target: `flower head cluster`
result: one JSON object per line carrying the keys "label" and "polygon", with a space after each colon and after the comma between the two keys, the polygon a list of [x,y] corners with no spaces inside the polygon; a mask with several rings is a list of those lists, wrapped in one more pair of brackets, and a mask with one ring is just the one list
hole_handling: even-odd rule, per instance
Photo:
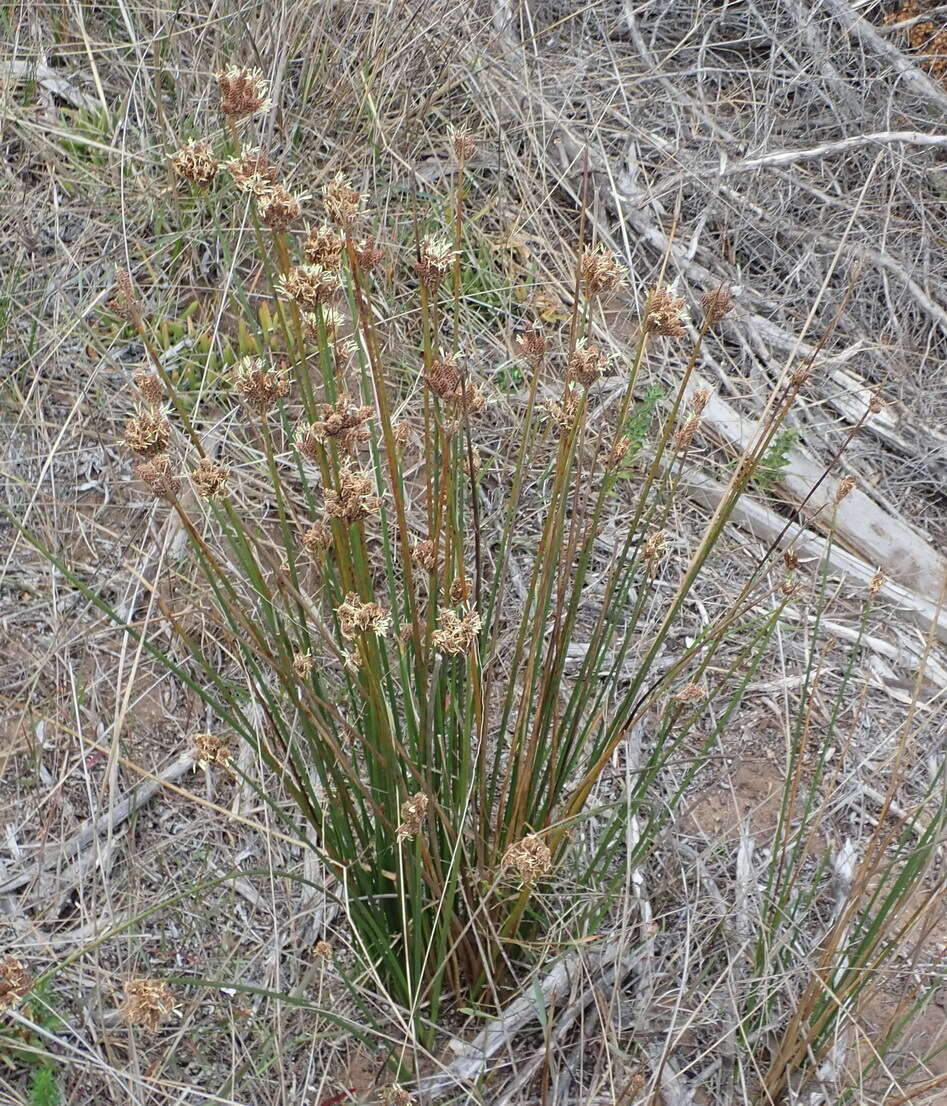
{"label": "flower head cluster", "polygon": [[171,157],[172,166],[180,177],[199,187],[208,187],[217,175],[219,164],[206,142],[200,141],[189,141]]}
{"label": "flower head cluster", "polygon": [[302,542],[307,551],[314,559],[318,559],[319,555],[330,547],[332,543],[332,534],[330,525],[320,521],[316,523],[302,534]]}
{"label": "flower head cluster", "polygon": [[730,287],[719,287],[703,294],[700,298],[706,324],[711,327],[729,314],[733,307],[732,293]]}
{"label": "flower head cluster", "polygon": [[339,473],[339,485],[337,489],[325,489],[324,498],[327,514],[332,518],[337,518],[349,524],[362,520],[378,512],[382,501],[374,492],[374,484],[369,476],[345,466]]}
{"label": "flower head cluster", "polygon": [[335,270],[340,267],[343,247],[343,241],[330,225],[324,224],[321,226],[309,229],[302,245],[304,255],[308,263],[329,270]]}
{"label": "flower head cluster", "polygon": [[226,168],[237,187],[242,191],[261,196],[268,192],[277,180],[277,168],[271,165],[268,157],[256,148],[244,148],[238,157],[232,159],[226,163]]}
{"label": "flower head cluster", "polygon": [[688,315],[684,298],[677,297],[674,284],[666,288],[656,288],[650,293],[645,310],[645,325],[649,332],[662,336],[673,337],[683,337],[686,333],[685,325]]}
{"label": "flower head cluster", "polygon": [[362,194],[350,186],[340,173],[323,188],[323,203],[326,214],[330,221],[340,227],[348,229],[354,225],[363,198]]}
{"label": "flower head cluster", "polygon": [[577,383],[589,389],[608,370],[608,357],[606,353],[597,347],[590,347],[581,341],[570,358],[567,365],[567,379]]}
{"label": "flower head cluster", "polygon": [[580,397],[575,391],[569,390],[561,398],[546,401],[544,405],[545,415],[562,431],[570,431],[575,424],[580,409]]}
{"label": "flower head cluster", "polygon": [[281,184],[275,184],[258,196],[257,208],[260,219],[270,230],[279,231],[285,230],[301,215],[301,200],[305,197],[293,195]]}
{"label": "flower head cluster", "polygon": [[191,474],[191,481],[200,498],[215,499],[224,494],[230,472],[229,467],[219,464],[207,457],[200,458]]}
{"label": "flower head cluster", "polygon": [[363,602],[356,593],[348,593],[336,611],[341,635],[347,640],[355,640],[363,634],[369,633],[384,636],[390,626],[391,618],[381,606],[373,601]]}
{"label": "flower head cluster", "polygon": [[234,383],[236,389],[248,405],[262,418],[276,402],[288,394],[289,384],[285,374],[268,369],[261,357],[244,357],[235,365]]}
{"label": "flower head cluster", "polygon": [[429,237],[422,242],[415,266],[415,270],[422,285],[429,291],[435,291],[451,268],[457,252],[446,238],[439,237]]}
{"label": "flower head cluster", "polygon": [[125,428],[124,444],[133,452],[144,458],[152,458],[166,451],[170,438],[170,424],[166,417],[156,410],[146,410],[129,419]]}
{"label": "flower head cluster", "polygon": [[107,305],[119,318],[128,323],[134,323],[138,317],[140,309],[139,301],[135,295],[130,274],[127,269],[120,268],[116,270],[115,285],[115,294]]}
{"label": "flower head cluster", "polygon": [[218,83],[220,112],[229,120],[236,122],[268,110],[271,105],[268,95],[269,87],[260,70],[231,65],[215,75]]}
{"label": "flower head cluster", "polygon": [[175,1011],[174,997],[168,985],[162,981],[150,979],[133,979],[124,984],[125,999],[120,1009],[122,1020],[131,1025],[138,1025],[150,1032],[156,1032],[162,1022]]}
{"label": "flower head cluster", "polygon": [[585,248],[580,259],[580,272],[588,296],[604,295],[615,291],[624,280],[625,270],[618,262],[613,252],[605,248],[591,249]]}
{"label": "flower head cluster", "polygon": [[199,733],[192,736],[192,754],[195,765],[205,769],[213,765],[229,771],[231,754],[225,740],[215,735],[208,733]]}
{"label": "flower head cluster", "polygon": [[278,283],[278,289],[289,298],[293,300],[302,311],[313,311],[318,307],[329,302],[338,293],[340,286],[338,273],[318,265],[307,264],[293,267]]}
{"label": "flower head cluster", "polygon": [[0,961],[0,1013],[6,1010],[28,994],[33,985],[32,979],[22,962],[14,957],[8,956]]}
{"label": "flower head cluster", "polygon": [[399,841],[416,836],[420,832],[421,825],[429,807],[429,798],[425,793],[419,792],[401,805],[400,814],[402,820],[396,831],[397,837]]}
{"label": "flower head cluster", "polygon": [[369,433],[366,423],[374,417],[374,409],[369,405],[357,406],[352,404],[349,396],[342,394],[334,404],[324,403],[318,405],[319,419],[311,424],[298,436],[297,443],[300,451],[312,459],[317,460],[326,440],[336,441],[341,449],[351,452],[358,443],[368,439]]}
{"label": "flower head cluster", "polygon": [[137,466],[135,470],[136,476],[147,485],[156,497],[170,500],[174,500],[180,492],[181,481],[175,473],[172,461],[166,454],[161,454]]}
{"label": "flower head cluster", "polygon": [[439,612],[438,625],[432,636],[434,646],[446,654],[457,656],[469,653],[477,640],[481,627],[481,617],[473,608],[469,608],[460,615],[449,609],[445,609]]}
{"label": "flower head cluster", "polygon": [[449,139],[453,155],[458,165],[464,165],[473,158],[477,150],[476,142],[474,136],[463,129],[453,127],[449,128]]}
{"label": "flower head cluster", "polygon": [[515,869],[523,883],[528,885],[549,874],[552,868],[552,857],[549,848],[538,834],[530,834],[509,846],[503,857],[503,867]]}

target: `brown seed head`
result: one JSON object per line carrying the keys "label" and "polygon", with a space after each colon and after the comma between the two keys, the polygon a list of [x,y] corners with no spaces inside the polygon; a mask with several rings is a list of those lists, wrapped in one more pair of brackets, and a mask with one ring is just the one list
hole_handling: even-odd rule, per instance
{"label": "brown seed head", "polygon": [[352,227],[358,215],[360,206],[364,197],[347,183],[343,176],[339,174],[324,187],[323,194],[323,202],[325,211],[330,222],[347,229]]}
{"label": "brown seed head", "polygon": [[208,733],[200,733],[192,735],[192,756],[196,765],[206,769],[212,765],[226,770],[230,770],[230,760],[231,754],[226,741],[218,736]]}
{"label": "brown seed head", "polygon": [[217,463],[209,458],[205,457],[199,459],[191,474],[191,481],[200,498],[213,499],[223,496],[230,473],[229,467]]}
{"label": "brown seed head", "polygon": [[374,483],[369,477],[346,466],[339,473],[339,489],[325,489],[324,494],[325,505],[328,516],[352,524],[378,512],[382,501],[374,492]]}
{"label": "brown seed head", "polygon": [[223,71],[216,74],[220,98],[219,107],[222,114],[233,122],[267,111],[272,104],[268,97],[268,82],[264,79],[261,71],[230,65]]}
{"label": "brown seed head", "polygon": [[316,959],[327,961],[331,959],[333,954],[332,946],[326,940],[321,940],[314,945],[313,954]]}
{"label": "brown seed head", "polygon": [[604,351],[596,347],[587,347],[584,343],[580,343],[577,347],[568,361],[566,374],[569,381],[573,381],[589,389],[600,377],[608,371],[608,356]]}
{"label": "brown seed head", "polygon": [[884,408],[884,403],[880,396],[876,393],[871,396],[868,407],[870,413],[877,414],[881,412]]}
{"label": "brown seed head", "polygon": [[416,836],[420,830],[421,825],[429,807],[429,798],[425,793],[420,792],[403,802],[400,809],[401,823],[397,828],[397,837],[399,841]]}
{"label": "brown seed head", "polygon": [[795,550],[789,549],[784,551],[783,556],[785,566],[788,572],[794,572],[799,569],[800,561],[798,554]]}
{"label": "brown seed head", "polygon": [[624,462],[632,443],[630,438],[624,435],[619,435],[615,440],[606,455],[604,461],[604,466],[608,472],[620,467]]}
{"label": "brown seed head", "polygon": [[115,283],[115,293],[108,306],[116,316],[128,323],[134,323],[138,318],[140,311],[140,305],[135,295],[130,275],[127,269],[120,268],[116,270]]}
{"label": "brown seed head", "polygon": [[469,452],[464,451],[464,471],[468,479],[475,480],[478,478],[482,468],[482,459],[480,451],[477,447],[473,447]]}
{"label": "brown seed head", "polygon": [[434,542],[427,539],[416,542],[412,549],[412,556],[414,561],[423,568],[430,573],[436,572],[438,565],[438,559],[436,555]]}
{"label": "brown seed head", "polygon": [[207,143],[202,141],[190,141],[178,150],[171,158],[172,165],[179,176],[198,187],[208,187],[217,175],[219,164]]}
{"label": "brown seed head", "polygon": [[265,417],[272,406],[280,399],[286,396],[289,390],[289,382],[284,374],[266,368],[263,359],[258,357],[244,357],[238,361],[234,367],[234,384],[237,391],[252,410],[261,417]]}
{"label": "brown seed head", "polygon": [[297,438],[297,446],[304,455],[318,461],[328,440],[336,441],[340,449],[351,451],[361,442],[367,440],[370,436],[367,424],[375,415],[374,409],[370,406],[357,406],[352,404],[350,398],[343,393],[334,404],[322,403],[318,405],[319,419],[311,424]]}
{"label": "brown seed head", "polygon": [[884,574],[878,569],[870,579],[868,586],[869,597],[874,598],[882,589],[885,582]]}
{"label": "brown seed head", "polygon": [[657,530],[649,537],[645,543],[642,555],[645,562],[650,568],[654,568],[660,559],[664,556],[666,544],[666,532],[662,530]]}
{"label": "brown seed head", "polygon": [[12,956],[8,956],[0,961],[0,1013],[9,1009],[18,1001],[26,996],[30,991],[33,985],[33,980],[21,961]]}
{"label": "brown seed head", "polygon": [[391,620],[386,611],[378,604],[372,601],[363,602],[356,593],[348,593],[336,611],[342,637],[348,640],[356,640],[360,635],[368,633],[385,636],[390,626]]}
{"label": "brown seed head", "polygon": [[361,240],[353,246],[353,254],[356,267],[363,273],[371,273],[379,266],[384,257],[384,251],[376,246],[375,239],[370,237]]}
{"label": "brown seed head", "polygon": [[477,149],[474,136],[462,129],[451,127],[449,131],[449,139],[454,158],[459,165],[464,165],[474,157]]}
{"label": "brown seed head", "polygon": [[174,1012],[175,1007],[173,994],[167,984],[162,981],[150,979],[133,979],[124,984],[125,999],[120,1009],[121,1018],[126,1024],[139,1026],[152,1033],[156,1032],[162,1021]]}
{"label": "brown seed head", "polygon": [[695,414],[688,418],[677,432],[675,439],[675,447],[680,453],[688,450],[701,423],[701,417]]}
{"label": "brown seed head", "polygon": [[699,388],[694,393],[692,399],[692,409],[695,415],[701,415],[705,409],[710,399],[711,394],[708,388]]}
{"label": "brown seed head", "polygon": [[707,692],[702,686],[692,683],[685,686],[672,697],[677,702],[684,704],[701,701],[707,697]]}
{"label": "brown seed head", "polygon": [[306,530],[302,536],[302,542],[307,551],[313,558],[318,560],[320,554],[332,546],[332,536],[331,527],[324,522],[316,522],[313,526]]}
{"label": "brown seed head", "polygon": [[144,458],[152,458],[165,451],[170,440],[170,424],[166,417],[157,411],[146,410],[129,419],[125,426],[124,444],[133,452]]}
{"label": "brown seed head", "polygon": [[438,629],[431,635],[434,646],[449,655],[462,655],[470,652],[478,637],[481,626],[481,619],[478,613],[470,607],[459,616],[449,609],[440,610],[438,618]]}
{"label": "brown seed head", "polygon": [[449,601],[455,604],[459,604],[468,600],[471,592],[471,588],[469,583],[465,578],[457,577],[452,582],[449,589],[448,594]]}
{"label": "brown seed head", "polygon": [[276,231],[286,230],[301,214],[301,197],[294,196],[282,185],[276,184],[267,191],[258,196],[257,205],[260,220],[270,229]]}
{"label": "brown seed head", "polygon": [[310,652],[305,653],[297,652],[293,658],[292,666],[294,674],[300,681],[306,681],[311,674],[313,667],[313,660]]}
{"label": "brown seed head", "polygon": [[685,323],[687,319],[687,311],[684,299],[676,296],[676,289],[673,284],[666,288],[656,288],[650,293],[645,310],[645,325],[650,333],[670,337],[683,337],[686,333]]}
{"label": "brown seed head", "polygon": [[547,339],[540,328],[530,325],[522,333],[518,340],[514,342],[514,346],[523,357],[534,363],[541,362],[545,355],[547,346]]}
{"label": "brown seed head", "polygon": [[422,241],[415,270],[422,285],[429,291],[436,291],[443,279],[450,270],[457,252],[445,237],[429,237]]}
{"label": "brown seed head", "polygon": [[546,876],[552,871],[552,857],[549,848],[537,834],[530,834],[509,846],[503,857],[503,866],[516,870],[523,884],[530,885],[538,879]]}
{"label": "brown seed head", "polygon": [[340,267],[343,248],[343,242],[340,236],[326,223],[318,227],[310,228],[303,242],[303,253],[308,263],[329,270],[336,270]]}
{"label": "brown seed head", "polygon": [[416,1106],[415,1099],[403,1088],[398,1084],[393,1084],[383,1089],[381,1096],[381,1101],[384,1106]]}
{"label": "brown seed head", "polygon": [[710,291],[703,293],[701,297],[701,304],[703,309],[705,322],[709,326],[715,325],[731,311],[733,307],[732,295],[730,287],[720,287]]}
{"label": "brown seed head", "polygon": [[455,359],[449,357],[433,361],[427,374],[426,380],[429,388],[437,397],[446,400],[453,396],[460,386],[461,375]]}
{"label": "brown seed head", "polygon": [[844,476],[839,482],[834,497],[834,505],[837,506],[847,497],[856,486],[857,482],[855,477],[849,474]]}
{"label": "brown seed head", "polygon": [[160,378],[143,370],[139,370],[133,377],[133,382],[145,403],[150,407],[154,408],[159,405],[163,397],[163,386]]}
{"label": "brown seed head", "polygon": [[790,386],[793,390],[798,391],[803,387],[808,380],[811,374],[811,366],[806,365],[795,370],[790,377]]}
{"label": "brown seed head", "polygon": [[580,407],[580,397],[575,391],[569,390],[558,400],[550,400],[543,405],[548,418],[562,431],[571,431],[576,421]]}
{"label": "brown seed head", "polygon": [[266,195],[273,187],[278,176],[276,167],[271,165],[268,157],[257,148],[244,148],[239,156],[228,161],[225,166],[236,186],[242,191],[259,196]]}
{"label": "brown seed head", "polygon": [[625,279],[625,270],[619,263],[613,252],[605,248],[592,249],[586,248],[582,252],[580,263],[581,276],[588,296],[604,295],[615,291]]}
{"label": "brown seed head", "polygon": [[153,494],[159,498],[174,500],[179,493],[181,484],[180,479],[174,474],[171,460],[167,455],[161,454],[137,466],[135,470],[136,476],[150,488]]}
{"label": "brown seed head", "polygon": [[277,282],[277,287],[280,292],[295,302],[302,311],[313,311],[319,306],[330,302],[337,294],[341,287],[338,272],[315,265],[295,266]]}
{"label": "brown seed head", "polygon": [[395,441],[399,448],[404,449],[411,443],[414,435],[414,431],[411,423],[406,420],[400,420],[393,425],[393,434]]}

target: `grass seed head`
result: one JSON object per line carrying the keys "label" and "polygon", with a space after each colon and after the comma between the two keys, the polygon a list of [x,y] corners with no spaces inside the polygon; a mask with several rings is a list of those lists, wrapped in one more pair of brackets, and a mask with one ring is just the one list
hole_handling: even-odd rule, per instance
{"label": "grass seed head", "polygon": [[310,652],[305,653],[297,652],[293,658],[292,666],[295,676],[301,681],[306,681],[310,677],[314,662]]}
{"label": "grass seed head", "polygon": [[701,419],[699,415],[694,414],[688,418],[685,422],[678,430],[675,437],[675,447],[680,453],[688,450],[701,423]]}
{"label": "grass seed head", "polygon": [[203,141],[190,141],[180,148],[171,158],[172,165],[178,175],[185,180],[201,188],[206,188],[214,181],[219,169],[219,164],[207,143]]}
{"label": "grass seed head", "polygon": [[258,196],[258,213],[261,221],[270,229],[274,231],[284,231],[301,215],[301,201],[303,197],[294,196],[283,185],[275,184],[267,191]]}
{"label": "grass seed head", "polygon": [[695,683],[691,683],[686,685],[675,694],[672,698],[677,702],[683,704],[687,704],[701,701],[707,698],[707,691],[701,686]]}
{"label": "grass seed head", "polygon": [[843,477],[839,482],[834,497],[834,505],[838,506],[851,492],[856,487],[857,481],[853,475],[849,474]]}
{"label": "grass seed head", "polygon": [[313,954],[316,959],[324,961],[331,960],[333,953],[332,946],[326,940],[321,940],[313,947]]}
{"label": "grass seed head", "polygon": [[220,112],[231,122],[236,122],[267,111],[271,105],[268,95],[269,87],[260,70],[231,65],[215,75],[218,83]]}
{"label": "grass seed head", "polygon": [[583,248],[580,260],[580,273],[588,296],[601,296],[614,292],[624,281],[626,273],[624,267],[620,265],[614,253],[605,247],[595,249]]}
{"label": "grass seed head", "polygon": [[124,984],[125,999],[120,1009],[121,1018],[126,1024],[139,1026],[152,1033],[156,1032],[162,1022],[175,1011],[174,997],[168,985],[162,981],[150,979],[133,979]]}
{"label": "grass seed head", "polygon": [[173,464],[170,458],[165,454],[161,454],[137,466],[135,470],[136,476],[147,485],[156,497],[169,500],[175,500],[180,492],[181,482],[173,470]]}
{"label": "grass seed head", "polygon": [[560,399],[550,400],[543,404],[546,415],[561,432],[569,432],[574,426],[579,413],[580,405],[580,396],[574,391],[569,389]]}
{"label": "grass seed head", "polygon": [[429,806],[429,798],[425,793],[421,792],[403,802],[400,809],[401,823],[397,828],[396,833],[399,841],[414,837],[419,833],[423,820],[427,813]]}
{"label": "grass seed head", "polygon": [[368,237],[354,244],[352,248],[353,252],[354,262],[359,271],[366,274],[374,271],[381,263],[384,257],[384,251],[377,246],[374,238]]}
{"label": "grass seed head", "polygon": [[539,879],[548,875],[552,869],[552,859],[550,850],[538,834],[530,834],[509,846],[503,857],[503,867],[515,869],[524,885],[530,885]]}
{"label": "grass seed head", "polygon": [[612,471],[619,468],[624,462],[632,443],[630,438],[624,435],[619,435],[614,441],[605,456],[604,461],[604,466],[607,471]]}
{"label": "grass seed head", "polygon": [[701,416],[710,399],[710,390],[706,388],[698,388],[693,395],[691,404],[694,415]]}
{"label": "grass seed head", "polygon": [[461,375],[455,359],[447,356],[447,358],[433,360],[426,378],[427,384],[432,393],[442,400],[446,400],[452,396],[460,386]]}
{"label": "grass seed head", "polygon": [[537,364],[543,360],[547,347],[547,340],[541,328],[534,325],[528,325],[514,344],[518,353],[532,363]]}
{"label": "grass seed head", "polygon": [[649,537],[645,543],[642,555],[645,562],[652,571],[664,555],[666,546],[666,532],[663,530],[657,530]]}
{"label": "grass seed head", "polygon": [[316,407],[320,417],[299,436],[298,443],[301,452],[317,461],[322,448],[328,440],[335,441],[341,450],[352,451],[361,442],[368,440],[370,433],[367,424],[375,415],[374,408],[368,405],[353,405],[348,395],[341,394],[335,403],[321,403]]}
{"label": "grass seed head", "polygon": [[146,410],[128,420],[125,427],[124,444],[133,452],[146,459],[154,457],[166,450],[170,440],[171,427],[167,418],[158,411]]}
{"label": "grass seed head", "polygon": [[341,287],[338,272],[318,265],[308,264],[294,267],[277,282],[278,290],[296,303],[300,310],[312,312],[318,307],[331,301],[338,293]]}
{"label": "grass seed head", "polygon": [[416,1100],[403,1088],[398,1084],[394,1084],[384,1089],[381,1094],[381,1103],[385,1106],[416,1106]]}
{"label": "grass seed head", "polygon": [[877,570],[872,576],[868,585],[868,593],[871,598],[876,597],[883,587],[885,582],[885,577],[881,570]]}
{"label": "grass seed head", "polygon": [[225,493],[230,471],[228,467],[217,463],[211,459],[204,457],[199,460],[191,474],[191,481],[199,496],[206,499],[217,499]]}
{"label": "grass seed head", "polygon": [[0,1013],[9,1009],[18,1001],[26,996],[30,991],[33,985],[32,978],[21,961],[11,955],[0,960]]}
{"label": "grass seed head", "polygon": [[424,539],[415,543],[412,549],[412,558],[417,564],[431,574],[436,571],[438,566],[438,559],[436,553],[434,542],[428,539]]}
{"label": "grass seed head", "polygon": [[368,475],[354,470],[347,466],[339,472],[339,485],[337,489],[327,488],[324,492],[324,498],[327,514],[332,518],[337,518],[351,525],[379,512],[382,500],[375,494],[373,481]]}

